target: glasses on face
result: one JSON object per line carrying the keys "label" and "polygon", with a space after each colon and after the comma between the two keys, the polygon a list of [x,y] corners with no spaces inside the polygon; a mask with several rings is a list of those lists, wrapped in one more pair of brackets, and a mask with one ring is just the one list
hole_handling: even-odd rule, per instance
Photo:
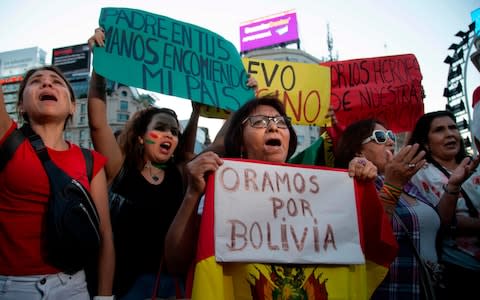
{"label": "glasses on face", "polygon": [[389,138],[391,140],[394,142],[396,141],[396,137],[394,133],[390,130],[385,131],[381,130],[374,130],[371,136],[366,138],[361,144],[365,144],[373,140],[374,141],[378,144],[385,144]]}
{"label": "glasses on face", "polygon": [[278,128],[284,129],[288,128],[289,120],[287,117],[281,116],[277,116],[273,117],[262,115],[257,115],[255,116],[250,116],[246,118],[245,119],[242,123],[243,124],[248,121],[249,121],[250,126],[254,128],[267,128],[271,120]]}

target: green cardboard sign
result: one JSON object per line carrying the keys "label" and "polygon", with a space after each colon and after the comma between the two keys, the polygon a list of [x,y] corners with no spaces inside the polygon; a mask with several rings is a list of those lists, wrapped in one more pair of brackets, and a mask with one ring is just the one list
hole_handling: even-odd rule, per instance
{"label": "green cardboard sign", "polygon": [[123,8],[102,8],[99,24],[105,31],[105,47],[95,47],[94,66],[97,73],[107,78],[132,86],[169,95],[185,98],[204,104],[234,111],[247,101],[255,96],[253,91],[246,86],[247,75],[239,55],[234,45],[217,34],[200,27],[163,16],[139,10]]}

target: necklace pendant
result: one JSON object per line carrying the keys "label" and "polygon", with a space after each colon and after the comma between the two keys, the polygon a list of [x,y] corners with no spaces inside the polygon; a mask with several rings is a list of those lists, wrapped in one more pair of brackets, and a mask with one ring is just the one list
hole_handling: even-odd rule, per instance
{"label": "necklace pendant", "polygon": [[159,180],[159,177],[155,175],[152,175],[152,178],[155,182]]}

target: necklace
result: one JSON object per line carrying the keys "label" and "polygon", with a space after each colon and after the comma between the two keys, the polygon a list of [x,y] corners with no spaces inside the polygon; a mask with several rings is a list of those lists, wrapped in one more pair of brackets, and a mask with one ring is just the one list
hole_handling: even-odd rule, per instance
{"label": "necklace", "polygon": [[152,174],[152,169],[164,170],[167,166],[167,164],[159,163],[153,163],[150,161],[148,161],[145,165],[145,169],[146,167],[149,171],[150,176],[153,181],[157,182],[160,178],[158,175],[160,175],[161,171],[160,172],[155,174],[153,172]]}

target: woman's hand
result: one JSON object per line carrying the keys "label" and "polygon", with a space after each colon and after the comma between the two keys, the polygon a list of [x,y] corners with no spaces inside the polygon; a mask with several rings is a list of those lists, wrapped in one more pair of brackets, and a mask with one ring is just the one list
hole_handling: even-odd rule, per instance
{"label": "woman's hand", "polygon": [[418,152],[419,144],[404,146],[395,156],[388,150],[389,159],[385,167],[385,181],[392,185],[402,188],[404,184],[408,182],[413,175],[425,165],[426,161],[424,158],[425,154],[425,151]]}
{"label": "woman's hand", "polygon": [[457,168],[453,171],[448,181],[448,185],[454,190],[459,190],[461,185],[474,173],[479,164],[480,160],[480,156],[478,156],[473,160],[469,157],[464,158]]}
{"label": "woman's hand", "polygon": [[246,83],[246,85],[254,90],[255,94],[257,94],[258,87],[258,83],[256,79],[249,74],[248,75],[248,79]]}
{"label": "woman's hand", "polygon": [[192,114],[199,115],[201,110],[201,108],[203,104],[193,101],[191,101],[192,109]]}
{"label": "woman's hand", "polygon": [[332,106],[330,105],[327,113],[325,117],[328,119],[329,117],[331,120],[331,127],[335,127],[338,123],[335,112]]}
{"label": "woman's hand", "polygon": [[361,180],[369,180],[367,181],[373,180],[377,177],[378,173],[377,167],[371,162],[365,158],[361,157],[355,157],[350,161],[348,169],[348,173],[350,177],[354,177]]}
{"label": "woman's hand", "polygon": [[216,171],[223,163],[219,156],[213,152],[209,151],[203,153],[199,155],[189,162],[186,166],[186,172],[188,179],[188,189],[193,192],[200,194],[204,192],[206,185],[206,181],[207,173]]}
{"label": "woman's hand", "polygon": [[103,47],[105,46],[105,36],[104,29],[102,28],[96,28],[94,34],[88,39],[88,43],[90,50],[92,50],[94,46],[98,46]]}

